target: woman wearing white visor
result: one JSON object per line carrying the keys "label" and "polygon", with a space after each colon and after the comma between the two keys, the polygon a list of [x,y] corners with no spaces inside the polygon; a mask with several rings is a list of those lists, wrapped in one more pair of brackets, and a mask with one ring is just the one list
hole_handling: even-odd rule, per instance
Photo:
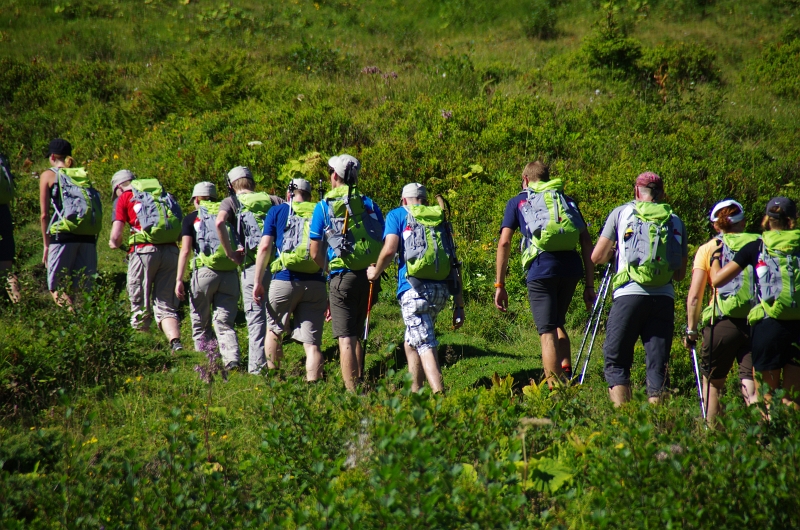
{"label": "woman wearing white visor", "polygon": [[720,258],[723,266],[747,243],[758,240],[758,235],[744,233],[746,221],[742,205],[734,200],[724,200],[714,206],[709,217],[718,235],[697,249],[693,267],[692,280],[687,300],[687,329],[684,343],[689,348],[694,347],[699,335],[698,329],[702,329],[703,340],[701,359],[701,370],[703,374],[703,395],[708,422],[712,421],[719,411],[719,397],[734,361],[738,362],[742,393],[747,404],[754,403],[756,398],[750,342],[750,332],[747,316],[755,301],[753,272],[752,267],[746,267],[732,282],[714,291],[709,304],[703,309],[704,292],[707,285],[711,287],[710,264],[713,255],[721,250]]}

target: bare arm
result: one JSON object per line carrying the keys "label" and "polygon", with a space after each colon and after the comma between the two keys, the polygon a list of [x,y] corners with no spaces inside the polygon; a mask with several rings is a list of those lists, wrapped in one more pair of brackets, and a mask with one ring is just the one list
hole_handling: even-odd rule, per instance
{"label": "bare arm", "polygon": [[723,286],[727,284],[739,274],[741,273],[742,269],[736,262],[732,261],[728,263],[725,267],[721,268],[719,260],[713,260],[711,266],[710,276],[712,284],[715,288]]}
{"label": "bare arm", "polygon": [[175,290],[176,294],[180,300],[184,300],[185,296],[183,280],[185,270],[192,248],[192,236],[182,236],[181,245],[176,276]]}
{"label": "bare arm", "polygon": [[607,238],[601,235],[598,240],[591,254],[591,260],[595,265],[599,265],[607,263],[614,257],[614,251],[615,241]]}
{"label": "bare arm", "polygon": [[39,187],[40,217],[40,226],[43,239],[44,254],[43,261],[46,266],[47,260],[47,251],[50,241],[50,237],[48,232],[50,201],[50,197],[51,189],[55,182],[55,173],[51,170],[47,170],[41,174],[40,178]]}
{"label": "bare arm", "polygon": [[381,274],[388,268],[397,252],[399,247],[399,237],[395,234],[390,234],[385,237],[382,249],[376,263],[372,266],[368,268],[367,273],[368,278],[371,282],[379,279]]}
{"label": "bare arm", "polygon": [[693,269],[692,278],[686,304],[687,320],[687,328],[693,331],[697,331],[697,327],[701,316],[705,287],[707,280],[707,276],[706,271],[699,269]]}
{"label": "bare arm", "polygon": [[126,224],[122,221],[117,220],[113,222],[109,242],[109,246],[111,249],[115,249],[119,248],[122,243],[124,224]]}
{"label": "bare arm", "polygon": [[321,240],[311,240],[309,250],[311,258],[314,260],[323,272],[325,271],[325,261],[324,245]]}
{"label": "bare arm", "polygon": [[506,227],[501,230],[496,253],[496,281],[498,285],[503,283],[503,287],[496,287],[495,294],[495,305],[499,310],[503,312],[507,311],[508,305],[508,296],[504,284],[505,284],[506,276],[510,254],[510,246],[514,231],[510,228]]}
{"label": "bare arm", "polygon": [[588,310],[590,310],[595,299],[594,282],[594,264],[591,258],[592,250],[592,244],[591,237],[586,229],[580,235],[579,241],[581,249],[581,254],[584,266],[585,274],[585,278],[584,301]]}
{"label": "bare arm", "polygon": [[253,295],[254,300],[260,303],[263,296],[263,290],[262,280],[267,266],[269,266],[272,256],[273,240],[273,236],[264,235],[261,239],[258,247],[256,259]]}
{"label": "bare arm", "polygon": [[243,261],[243,252],[235,252],[232,248],[227,227],[228,215],[226,211],[220,210],[216,218],[215,224],[218,237],[227,257],[239,266]]}

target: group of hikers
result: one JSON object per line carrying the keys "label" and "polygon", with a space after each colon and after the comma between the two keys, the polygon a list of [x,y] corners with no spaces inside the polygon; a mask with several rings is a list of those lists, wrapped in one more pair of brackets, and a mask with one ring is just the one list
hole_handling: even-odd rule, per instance
{"label": "group of hikers", "polygon": [[[254,374],[281,366],[283,336],[288,333],[305,348],[307,381],[317,381],[323,376],[322,329],[328,319],[339,347],[341,371],[346,389],[354,391],[364,375],[364,346],[371,307],[380,291],[380,278],[396,258],[398,266],[397,297],[405,326],[405,351],[416,391],[427,381],[434,393],[444,390],[433,324],[452,296],[454,329],[465,322],[461,276],[446,203],[440,196],[431,205],[425,185],[413,182],[402,187],[401,204],[384,217],[377,203],[357,190],[361,162],[346,153],[328,160],[331,190],[315,203],[310,182],[299,177],[290,181],[285,198],[258,192],[249,168],[238,166],[228,172],[229,196],[222,199],[213,182],[198,182],[191,193],[195,211],[184,216],[177,201],[153,178],[139,178],[129,170],[116,171],[110,182],[114,201],[109,247],[121,249],[126,224],[130,227],[127,283],[133,329],[147,331],[154,319],[174,350],[181,350],[178,302],[189,297],[193,345],[200,352],[212,338],[217,341],[225,369],[236,369],[242,361],[234,324],[241,296],[249,335],[247,371]],[[604,372],[612,402],[618,406],[631,399],[631,371],[637,339],[645,349],[646,389],[650,402],[658,402],[667,389],[669,363],[675,323],[675,283],[686,276],[689,254],[685,225],[665,201],[664,180],[650,171],[635,177],[632,200],[611,211],[594,246],[576,201],[564,193],[562,180],[550,177],[548,166],[537,160],[524,167],[520,193],[508,201],[500,228],[496,257],[495,306],[504,313],[509,308],[506,282],[513,234],[520,230],[529,304],[540,339],[544,372],[549,384],[572,380],[570,339],[565,328],[567,310],[580,280],[584,280],[583,302],[599,320],[608,290],[614,292],[603,344]],[[709,218],[718,234],[697,250],[692,269],[684,343],[694,356],[703,415],[711,420],[720,412],[719,397],[735,360],[744,398],[749,405],[759,399],[754,374],[760,373],[768,400],[779,386],[787,390],[785,401],[793,404],[800,386],[800,239],[795,202],[777,196],[767,203],[760,236],[745,233],[745,210],[739,202],[727,198],[713,207]],[[70,143],[54,138],[47,152],[51,168],[40,175],[41,223],[48,288],[59,306],[72,303],[60,286],[65,274],[83,273],[72,281],[87,281],[97,270],[96,244],[102,222],[101,199],[82,168],[75,168]],[[0,179],[0,269],[10,269],[14,253],[9,205],[14,183],[6,163]],[[599,287],[595,291],[595,268],[611,261]],[[9,295],[19,297],[14,277],[9,275]],[[183,283],[186,264],[191,264],[188,294]],[[701,363],[697,364],[696,345],[702,333]],[[712,298],[704,308],[706,286],[711,287]]]}

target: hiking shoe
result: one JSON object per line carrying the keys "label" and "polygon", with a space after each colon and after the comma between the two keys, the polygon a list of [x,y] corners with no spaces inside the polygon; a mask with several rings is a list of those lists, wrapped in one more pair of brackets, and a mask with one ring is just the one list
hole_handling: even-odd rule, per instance
{"label": "hiking shoe", "polygon": [[237,371],[239,367],[238,362],[234,361],[232,361],[225,365],[225,370],[230,372],[235,371]]}
{"label": "hiking shoe", "polygon": [[179,339],[176,338],[171,340],[170,345],[173,352],[177,352],[183,350],[183,348],[182,344]]}

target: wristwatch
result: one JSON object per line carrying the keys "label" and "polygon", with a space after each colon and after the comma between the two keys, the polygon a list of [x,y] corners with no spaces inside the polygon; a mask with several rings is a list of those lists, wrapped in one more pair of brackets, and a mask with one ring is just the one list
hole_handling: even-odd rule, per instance
{"label": "wristwatch", "polygon": [[698,335],[698,331],[696,330],[692,330],[687,327],[686,331],[686,335],[689,337],[697,337]]}

